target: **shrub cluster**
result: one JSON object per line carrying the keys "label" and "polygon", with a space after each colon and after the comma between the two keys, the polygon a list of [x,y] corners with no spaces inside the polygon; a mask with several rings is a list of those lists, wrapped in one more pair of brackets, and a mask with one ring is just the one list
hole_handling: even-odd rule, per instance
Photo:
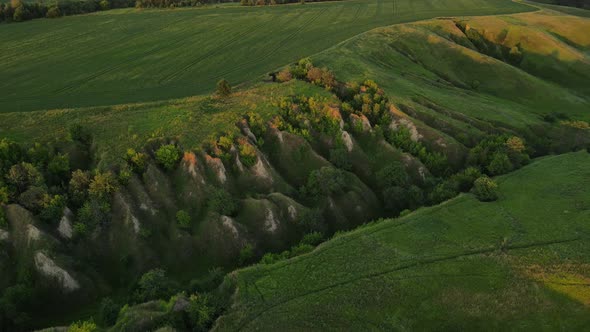
{"label": "shrub cluster", "polygon": [[469,165],[478,167],[488,174],[494,176],[504,174],[519,168],[528,163],[530,159],[523,139],[515,136],[501,135],[495,135],[483,140],[469,151],[468,162]]}
{"label": "shrub cluster", "polygon": [[338,106],[331,105],[326,99],[302,96],[284,97],[279,103],[279,117],[273,118],[273,125],[279,129],[285,131],[301,136],[309,140],[315,135],[323,134],[332,137],[337,137],[340,132],[340,124],[342,120],[340,114]]}

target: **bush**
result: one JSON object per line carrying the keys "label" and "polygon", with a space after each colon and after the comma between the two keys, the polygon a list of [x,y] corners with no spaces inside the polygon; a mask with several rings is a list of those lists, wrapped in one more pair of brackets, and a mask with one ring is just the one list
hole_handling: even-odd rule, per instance
{"label": "bush", "polygon": [[304,244],[309,245],[316,246],[322,242],[323,242],[324,236],[322,233],[318,232],[312,232],[312,233],[305,234],[303,238],[300,242],[300,244]]}
{"label": "bush", "polygon": [[431,204],[437,204],[455,197],[458,193],[455,183],[451,179],[450,181],[446,181],[437,185],[432,191],[429,195],[429,200]]}
{"label": "bush", "polygon": [[218,81],[216,89],[217,94],[222,97],[226,97],[230,95],[231,93],[231,86],[227,80],[223,79],[219,81]]}
{"label": "bush", "polygon": [[176,165],[180,159],[181,155],[179,150],[176,146],[172,144],[167,144],[169,145],[164,145],[159,148],[156,152],[155,157],[157,162],[163,166],[167,170],[172,170]]}
{"label": "bush", "polygon": [[147,158],[147,154],[138,152],[131,148],[127,150],[126,156],[126,160],[131,166],[133,170],[137,173],[141,173],[145,170]]}
{"label": "bush", "polygon": [[190,296],[189,301],[189,305],[187,311],[190,326],[192,331],[200,332],[201,331],[209,331],[215,317],[215,308],[210,303],[209,296],[202,294],[195,294]]}
{"label": "bush", "polygon": [[91,332],[98,331],[98,328],[96,324],[91,320],[89,321],[79,321],[75,322],[71,325],[69,327],[67,331],[70,332]]}
{"label": "bush", "polygon": [[[109,202],[95,199],[91,199],[83,204],[83,206],[78,210],[77,217],[78,222],[84,225],[85,227],[79,226],[81,231],[93,229],[96,225],[109,223],[110,217],[110,213],[111,207]],[[84,234],[84,231],[79,233]]]}
{"label": "bush", "polygon": [[312,210],[307,210],[302,213],[299,220],[299,225],[303,230],[305,232],[317,232],[321,231],[324,227],[324,219],[322,213],[320,209],[310,209]]}
{"label": "bush", "polygon": [[59,7],[55,6],[53,6],[49,8],[46,15],[47,18],[57,18],[62,16],[60,11]]}
{"label": "bush", "polygon": [[463,171],[452,176],[451,179],[456,182],[458,190],[462,192],[466,192],[470,190],[473,186],[474,181],[482,175],[478,168],[472,167],[468,167]]}
{"label": "bush", "polygon": [[314,246],[307,244],[299,244],[291,248],[290,253],[290,257],[294,257],[308,253],[314,250]]}
{"label": "bush", "polygon": [[257,157],[256,150],[251,144],[244,140],[241,140],[239,146],[239,151],[240,159],[242,163],[245,167],[249,168],[255,165],[257,161]]}
{"label": "bush", "polygon": [[102,300],[100,304],[99,311],[98,319],[100,324],[104,327],[112,326],[116,323],[121,306],[116,303],[110,298],[107,297]]}
{"label": "bush", "polygon": [[166,275],[166,271],[161,269],[153,269],[142,275],[137,284],[136,290],[134,293],[134,300],[138,303],[145,302],[153,300],[169,298],[173,294],[175,293],[176,288],[174,284]]}
{"label": "bush", "polygon": [[493,180],[486,176],[484,176],[477,179],[474,184],[473,192],[480,201],[485,202],[494,201],[498,199],[498,185]]}
{"label": "bush", "polygon": [[291,81],[293,77],[292,76],[290,67],[287,67],[278,72],[276,78],[278,82],[286,82]]}
{"label": "bush", "polygon": [[499,152],[495,154],[490,163],[487,167],[487,169],[491,175],[498,175],[505,174],[509,172],[514,168],[508,156],[504,153]]}
{"label": "bush", "polygon": [[408,185],[410,181],[409,175],[407,173],[404,166],[401,163],[397,162],[389,165],[383,168],[376,173],[377,180],[379,185],[383,188],[387,188],[397,186],[403,187]]}
{"label": "bush", "polygon": [[239,262],[238,262],[240,266],[243,266],[247,264],[252,262],[252,260],[254,257],[254,249],[252,245],[248,244],[247,244],[240,250],[239,257]]}
{"label": "bush", "polygon": [[182,228],[190,228],[191,224],[191,218],[189,214],[189,213],[184,210],[179,210],[176,214],[176,220],[178,225]]}
{"label": "bush", "polygon": [[281,253],[267,253],[261,258],[260,263],[270,265],[289,258],[290,253],[289,251],[285,251]]}
{"label": "bush", "polygon": [[208,202],[209,208],[218,213],[222,215],[231,216],[234,214],[238,207],[236,200],[225,190],[220,188],[214,188],[210,193],[208,198]]}
{"label": "bush", "polygon": [[352,170],[352,164],[349,157],[348,151],[344,148],[337,148],[335,149],[331,149],[330,151],[330,155],[329,160],[332,164],[338,168],[348,171]]}
{"label": "bush", "polygon": [[322,167],[321,169],[312,171],[308,178],[307,183],[302,191],[311,198],[323,196],[329,196],[335,193],[338,193],[343,191],[346,185],[346,179],[344,173],[340,170],[333,167]]}

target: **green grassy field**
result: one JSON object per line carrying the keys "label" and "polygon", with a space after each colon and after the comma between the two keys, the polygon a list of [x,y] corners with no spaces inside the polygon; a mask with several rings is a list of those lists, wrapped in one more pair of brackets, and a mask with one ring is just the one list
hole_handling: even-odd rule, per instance
{"label": "green grassy field", "polygon": [[590,252],[588,242],[590,211],[590,172],[587,166],[590,162],[590,153],[580,152],[543,158],[520,170],[498,179],[501,194],[498,202],[481,203],[468,193],[435,207],[421,209],[403,218],[382,221],[343,235],[321,245],[312,253],[272,265],[258,265],[236,272],[234,276],[238,288],[231,309],[218,323],[217,330],[320,330],[330,329],[367,330],[581,330],[590,322],[588,311],[590,296],[587,288],[590,281]]}
{"label": "green grassy field", "polygon": [[271,70],[302,57],[312,55],[348,38],[375,27],[441,16],[498,14],[532,10],[535,8],[505,0],[363,0],[284,6],[248,8],[232,6],[195,9],[155,10],[123,9],[53,20],[43,19],[16,24],[1,25],[0,56],[0,112],[8,112],[104,105],[161,100],[196,95],[212,91],[217,80],[224,77],[234,84],[257,80]]}

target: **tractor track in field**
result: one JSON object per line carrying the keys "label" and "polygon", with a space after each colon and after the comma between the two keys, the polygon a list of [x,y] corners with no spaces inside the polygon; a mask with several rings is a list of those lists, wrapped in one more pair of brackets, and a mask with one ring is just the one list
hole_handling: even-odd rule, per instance
{"label": "tractor track in field", "polygon": [[[239,325],[237,329],[238,331],[243,329],[267,312],[277,307],[299,299],[331,289],[353,283],[363,279],[370,279],[386,275],[392,273],[406,270],[422,266],[468,257],[495,252],[501,249],[497,247],[487,247],[445,256],[426,259],[400,265],[393,268],[367,274],[325,286],[291,297],[285,299],[281,299],[263,309],[257,313],[252,315]],[[504,248],[504,251],[533,248],[565,243],[575,242],[581,240],[580,236],[573,238],[525,243],[518,245],[510,245]]]}
{"label": "tractor track in field", "polygon": [[301,32],[308,28],[312,24],[327,11],[330,7],[326,7],[301,25],[285,38],[279,42],[277,44],[271,51],[260,57],[243,63],[231,69],[225,71],[221,73],[214,76],[210,76],[208,79],[214,80],[218,79],[247,67],[264,61],[273,55],[279,52],[279,50]]}
{"label": "tractor track in field", "polygon": [[[116,65],[106,68],[86,77],[71,83],[52,92],[58,94],[63,93],[85,84],[97,78],[113,71],[122,67],[123,66],[138,60],[138,58],[132,58],[121,62]],[[157,52],[163,48],[159,45],[155,45],[152,49],[146,52],[141,55],[142,58],[148,56]],[[166,47],[173,46],[182,42],[187,38],[183,36],[176,39],[172,42],[166,45]],[[131,36],[141,35],[144,32],[142,31],[129,35],[127,35],[123,38],[128,38]],[[168,25],[172,25],[185,20],[188,18],[182,18],[171,23]],[[161,31],[168,26],[163,26],[153,32],[157,32]],[[196,34],[201,33],[197,32]]]}
{"label": "tractor track in field", "polygon": [[[189,70],[196,65],[205,60],[213,56],[218,55],[222,51],[230,47],[247,35],[252,31],[257,29],[263,25],[268,23],[268,21],[262,21],[262,22],[254,24],[253,27],[250,27],[232,37],[220,47],[215,48],[199,57],[195,60],[191,62],[170,74],[159,80],[158,84],[161,85],[172,80],[181,74]],[[301,13],[292,19],[294,19],[300,16],[303,13]]]}

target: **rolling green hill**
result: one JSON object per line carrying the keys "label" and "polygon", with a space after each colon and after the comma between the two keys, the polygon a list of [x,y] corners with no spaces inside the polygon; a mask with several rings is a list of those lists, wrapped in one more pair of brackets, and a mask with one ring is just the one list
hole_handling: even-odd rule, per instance
{"label": "rolling green hill", "polygon": [[379,26],[449,15],[475,15],[509,13],[531,10],[535,8],[505,0],[438,0],[434,1],[396,0],[362,0],[312,4],[254,8],[230,7],[194,9],[152,10],[124,9],[52,20],[44,19],[18,24],[1,25],[0,56],[0,112],[8,112],[104,105],[158,100],[196,95],[212,91],[217,80],[224,78],[235,84],[256,80],[277,67],[323,50],[357,34]]}
{"label": "rolling green hill", "polygon": [[547,157],[498,180],[501,194],[497,202],[483,204],[470,195],[462,195],[439,206],[419,210],[403,218],[381,221],[335,238],[321,245],[312,253],[272,265],[258,265],[236,272],[232,277],[237,287],[232,308],[217,323],[215,330],[317,330],[334,329],[357,330],[515,330],[548,329],[580,330],[589,323],[588,309],[590,294],[587,289],[590,278],[589,224],[590,216],[589,173],[590,153],[580,152],[566,155]]}

